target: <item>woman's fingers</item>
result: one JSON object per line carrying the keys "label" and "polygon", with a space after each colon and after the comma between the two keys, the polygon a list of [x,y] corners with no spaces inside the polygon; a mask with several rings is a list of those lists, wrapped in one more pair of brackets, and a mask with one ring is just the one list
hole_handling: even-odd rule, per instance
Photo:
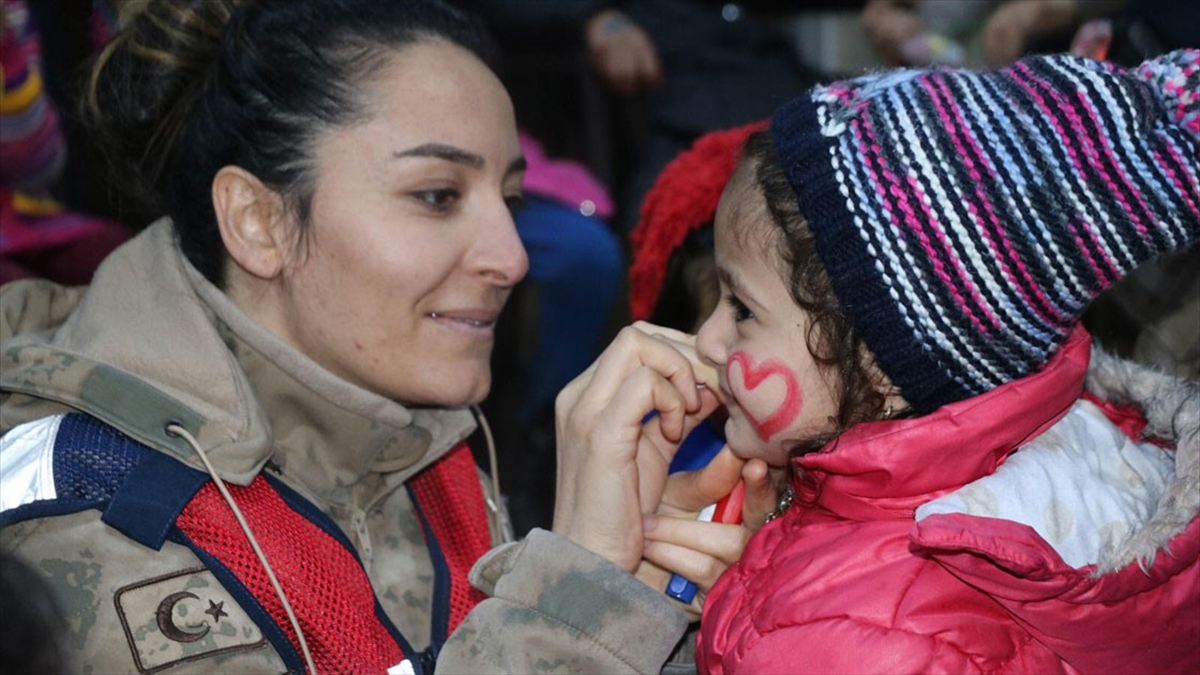
{"label": "woman's fingers", "polygon": [[[655,420],[663,429],[662,434],[682,437],[686,405],[679,392],[669,381],[647,368],[638,368],[625,379],[607,406],[595,413],[584,410],[582,404],[568,411],[558,419],[559,483],[569,500],[558,500],[563,507],[581,500],[580,508],[572,508],[569,522],[598,523],[628,509],[632,518],[642,512],[641,499],[630,499],[641,492],[644,471],[661,465],[658,471],[664,476],[672,455],[664,450],[656,457],[643,457],[648,453],[642,438],[644,431],[642,419],[649,410],[659,410]],[[571,526],[559,531],[574,539],[579,528]],[[636,523],[632,530],[625,524],[613,526],[619,530],[636,532]]]}
{"label": "woman's fingers", "polygon": [[632,327],[669,344],[686,357],[692,364],[697,382],[712,390],[714,394],[723,403],[723,393],[720,389],[718,375],[715,368],[702,360],[695,351],[695,336],[678,330],[645,322],[636,322]]}
{"label": "woman's fingers", "polygon": [[722,564],[721,571],[738,560],[752,532],[738,524],[726,524],[701,521],[689,518],[677,518],[660,515],[648,515],[643,518],[643,534],[646,541],[644,555],[648,560],[695,581],[689,574],[702,577],[711,571],[714,559]]}
{"label": "woman's fingers", "polygon": [[631,373],[641,367],[649,368],[671,382],[683,396],[689,410],[696,410],[700,403],[696,390],[697,382],[692,361],[670,344],[632,326],[623,329],[590,368],[576,380],[583,380],[584,387],[580,392],[575,404],[590,410],[600,410],[613,400],[617,390]]}
{"label": "woman's fingers", "polygon": [[[714,369],[700,366],[691,335],[641,322],[624,329],[593,364],[565,388],[556,401],[559,471],[553,530],[632,571],[643,557],[642,513],[657,511],[663,499],[669,465],[684,437],[720,405]],[[741,460],[723,460],[694,479],[700,487],[678,487],[675,502],[695,512],[729,492],[740,478]]]}
{"label": "woman's fingers", "polygon": [[689,513],[694,517],[695,513],[708,506],[717,502],[730,493],[741,478],[745,461],[736,457],[726,445],[705,466],[695,470],[675,473],[670,476],[658,512],[671,516],[686,517]]}
{"label": "woman's fingers", "polygon": [[[721,575],[741,554],[750,532],[738,525],[715,524],[661,516],[647,516],[644,523],[646,540],[644,544],[642,570],[661,570],[680,575],[697,586],[696,596],[685,610],[698,619],[706,596]],[[668,580],[647,574],[639,574],[644,580],[656,589],[665,589]]]}
{"label": "woman's fingers", "polygon": [[[690,404],[678,387],[655,370],[642,366],[628,374],[609,402],[596,415],[595,424],[601,428],[608,425],[622,425],[641,434],[648,425],[657,430],[666,440],[677,443],[683,440]],[[643,422],[650,410],[658,412],[653,419]],[[690,392],[697,402],[701,400],[695,392]]]}
{"label": "woman's fingers", "polygon": [[[678,427],[662,424],[663,420],[652,418],[645,420],[644,428],[646,439],[657,446],[669,446],[673,455],[677,445],[682,442],[691,431],[710,416],[720,404],[716,397],[707,389],[701,389],[696,392],[700,403],[699,408],[692,410],[685,410],[682,426]],[[682,431],[677,436],[675,431]]]}
{"label": "woman's fingers", "polygon": [[[660,501],[670,462],[688,427],[697,422],[688,420],[688,404],[676,384],[651,367],[639,366],[628,372],[603,406],[589,397],[590,384],[577,400],[561,397],[558,422],[559,442],[558,493],[553,530],[631,571],[642,556],[641,513],[653,510]],[[653,444],[646,439],[648,427],[661,441]],[[643,421],[648,411],[658,411],[650,422]],[[716,405],[708,396],[706,406],[710,410]],[[698,402],[705,399],[691,391]]]}

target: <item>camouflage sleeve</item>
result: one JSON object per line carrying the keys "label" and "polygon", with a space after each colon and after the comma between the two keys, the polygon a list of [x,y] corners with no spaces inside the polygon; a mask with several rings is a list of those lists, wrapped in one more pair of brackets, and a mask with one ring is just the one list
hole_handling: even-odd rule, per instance
{"label": "camouflage sleeve", "polygon": [[472,583],[491,596],[472,611],[447,642],[438,658],[437,671],[463,673],[658,673],[688,627],[685,615],[663,594],[655,591],[608,561],[551,532],[535,529],[522,541],[494,549],[477,563],[471,573]]}

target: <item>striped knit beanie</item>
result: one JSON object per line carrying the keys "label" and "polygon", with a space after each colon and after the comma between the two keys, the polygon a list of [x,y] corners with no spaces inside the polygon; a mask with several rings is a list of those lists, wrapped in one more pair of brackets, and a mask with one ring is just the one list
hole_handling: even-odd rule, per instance
{"label": "striped knit beanie", "polygon": [[1144,261],[1194,243],[1200,221],[1200,50],[1170,52],[1131,70],[1065,55],[1032,57],[991,73],[946,69],[892,71],[818,87],[781,108],[770,122],[773,141],[839,299],[883,370],[919,414],[973,396],[1037,371],[1064,341],[1089,301]]}

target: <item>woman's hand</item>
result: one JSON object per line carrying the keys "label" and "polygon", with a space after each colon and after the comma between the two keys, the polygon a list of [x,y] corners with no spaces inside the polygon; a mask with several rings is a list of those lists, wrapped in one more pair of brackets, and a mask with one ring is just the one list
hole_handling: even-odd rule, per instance
{"label": "woman's hand", "polygon": [[[664,590],[672,573],[677,573],[696,584],[698,593],[685,610],[693,620],[698,619],[707,593],[722,573],[739,558],[753,533],[764,524],[766,516],[776,507],[778,492],[777,476],[759,459],[743,462],[725,446],[703,469],[672,474],[656,515],[647,515],[642,522],[645,539],[644,559],[637,572],[638,577],[653,588]],[[739,480],[745,485],[745,496],[739,525],[696,521],[699,511],[729,494]]]}
{"label": "woman's hand", "polygon": [[558,477],[553,530],[633,573],[643,556],[642,514],[655,512],[662,500],[670,462],[685,436],[719,405],[716,371],[700,362],[695,355],[693,336],[643,322],[623,329],[592,366],[565,387],[556,400],[556,426],[558,442]]}

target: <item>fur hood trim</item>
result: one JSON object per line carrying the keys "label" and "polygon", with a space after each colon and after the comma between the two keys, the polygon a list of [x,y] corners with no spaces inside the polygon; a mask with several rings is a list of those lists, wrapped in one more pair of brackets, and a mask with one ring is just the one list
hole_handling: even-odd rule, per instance
{"label": "fur hood trim", "polygon": [[1118,569],[1136,560],[1144,570],[1153,564],[1155,554],[1200,514],[1200,383],[1168,375],[1154,368],[1121,358],[1094,345],[1084,388],[1102,399],[1118,404],[1133,405],[1141,409],[1147,421],[1144,436],[1171,439],[1175,444],[1175,479],[1159,500],[1154,514],[1141,530],[1107,553],[1097,566],[1099,574]]}

